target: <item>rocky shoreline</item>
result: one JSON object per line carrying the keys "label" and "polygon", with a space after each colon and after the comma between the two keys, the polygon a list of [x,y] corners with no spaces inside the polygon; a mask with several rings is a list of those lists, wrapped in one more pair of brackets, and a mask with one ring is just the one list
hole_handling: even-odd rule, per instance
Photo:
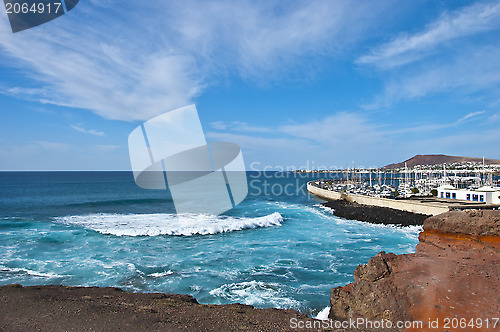
{"label": "rocky shoreline", "polygon": [[417,225],[421,226],[430,215],[419,214],[382,207],[365,205],[345,200],[333,200],[322,204],[324,206],[332,209],[332,213],[336,216],[347,219],[363,221],[378,224],[387,224],[405,226]]}
{"label": "rocky shoreline", "polygon": [[[363,318],[372,321],[389,321],[395,324],[399,321],[406,322],[422,322],[422,326],[397,330],[458,330],[452,326],[456,323],[462,325],[461,331],[492,330],[494,320],[499,318],[500,306],[500,211],[484,211],[470,210],[449,212],[426,219],[423,226],[424,230],[420,235],[415,254],[401,255],[382,252],[371,258],[367,264],[358,266],[354,273],[355,282],[342,287],[332,289],[330,300],[331,304],[329,318],[342,321]],[[500,321],[495,327],[500,329]]]}
{"label": "rocky shoreline", "polygon": [[0,287],[0,331],[155,331],[290,331],[290,321],[314,322],[314,320],[294,310],[270,309],[256,309],[251,306],[239,304],[221,305],[207,305],[199,304],[196,299],[188,295],[182,295],[155,293],[129,293],[117,288],[46,286],[36,286],[26,287],[17,284]]}

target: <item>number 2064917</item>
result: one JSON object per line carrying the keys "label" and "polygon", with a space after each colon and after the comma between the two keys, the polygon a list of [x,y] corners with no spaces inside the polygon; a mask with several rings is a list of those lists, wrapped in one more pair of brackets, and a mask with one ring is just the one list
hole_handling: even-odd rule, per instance
{"label": "number 2064917", "polygon": [[14,2],[16,3],[6,3],[5,5],[7,14],[25,14],[29,13],[38,14],[56,14],[63,10],[61,2],[55,3],[46,3],[48,4],[40,3],[20,3]]}

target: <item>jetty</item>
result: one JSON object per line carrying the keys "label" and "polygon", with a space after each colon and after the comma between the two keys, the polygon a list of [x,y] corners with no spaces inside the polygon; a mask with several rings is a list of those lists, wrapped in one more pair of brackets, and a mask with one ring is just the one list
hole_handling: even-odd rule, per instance
{"label": "jetty", "polygon": [[451,210],[472,209],[500,209],[500,205],[494,204],[486,204],[486,202],[462,202],[457,200],[437,197],[421,196],[416,196],[405,199],[397,199],[371,196],[326,189],[321,187],[322,180],[315,180],[307,183],[307,191],[312,194],[320,198],[327,200],[344,200],[360,204],[373,206],[384,207],[404,211],[428,215],[437,215]]}

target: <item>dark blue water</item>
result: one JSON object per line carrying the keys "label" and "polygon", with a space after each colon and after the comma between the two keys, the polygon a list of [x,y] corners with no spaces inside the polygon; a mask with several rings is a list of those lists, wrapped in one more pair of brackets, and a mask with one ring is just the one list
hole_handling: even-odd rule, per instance
{"label": "dark blue water", "polygon": [[293,308],[312,316],[328,305],[330,288],[352,282],[354,268],[382,250],[403,253],[414,252],[419,227],[403,228],[376,225],[338,218],[318,205],[321,201],[307,194],[305,188],[307,181],[330,175],[248,172],[249,194],[240,205],[220,216],[198,215],[175,216],[173,202],[167,191],[142,189],[136,186],[130,172],[0,172],[0,284],[19,283],[23,285],[58,284],[77,286],[113,286],[136,292],[159,292],[192,294],[202,303],[227,303],[238,302],[261,307]]}

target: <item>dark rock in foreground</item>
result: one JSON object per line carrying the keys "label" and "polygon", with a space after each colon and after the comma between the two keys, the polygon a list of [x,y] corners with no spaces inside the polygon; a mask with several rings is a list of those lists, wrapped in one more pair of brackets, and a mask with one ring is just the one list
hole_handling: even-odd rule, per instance
{"label": "dark rock in foreground", "polygon": [[192,296],[155,293],[128,293],[116,288],[44,286],[23,287],[19,285],[0,286],[0,331],[179,331],[290,331],[290,319],[295,319],[312,322],[312,319],[293,310],[265,309],[256,309],[251,306],[238,304],[222,305],[201,305]]}
{"label": "dark rock in foreground", "polygon": [[[464,330],[491,330],[500,310],[500,211],[484,211],[470,210],[449,212],[428,218],[424,224],[424,230],[419,237],[419,243],[414,254],[402,255],[387,254],[382,252],[371,258],[366,265],[360,265],[354,272],[355,282],[332,290],[330,299],[331,303],[330,318],[337,320],[350,320],[362,317],[372,321],[381,320],[396,323],[397,321],[422,322],[422,326],[408,330],[454,330],[452,319],[458,324],[469,323]],[[500,321],[495,328],[500,328]],[[486,329],[488,322],[490,329]]]}
{"label": "dark rock in foreground", "polygon": [[383,207],[365,205],[354,202],[350,202],[346,200],[333,200],[323,204],[323,205],[332,209],[334,215],[342,218],[362,221],[379,224],[391,224],[404,226],[417,225],[422,225],[425,219],[429,217],[428,215],[414,213]]}

